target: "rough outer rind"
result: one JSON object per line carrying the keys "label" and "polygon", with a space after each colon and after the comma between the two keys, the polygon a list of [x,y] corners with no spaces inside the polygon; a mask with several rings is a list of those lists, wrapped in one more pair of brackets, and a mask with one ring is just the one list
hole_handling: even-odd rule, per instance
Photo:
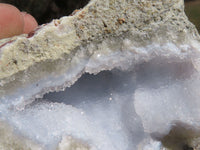
{"label": "rough outer rind", "polygon": [[[59,59],[62,55],[67,54],[67,55],[71,53],[72,52],[74,48],[78,46],[80,42],[77,37],[74,29],[74,25],[71,23],[73,18],[71,17],[66,18],[68,19],[63,18],[60,20],[55,20],[51,23],[43,27],[37,31],[36,31],[34,36],[29,38],[22,36],[19,37],[13,41],[12,40],[14,39],[9,39],[13,42],[7,44],[1,48],[1,55],[0,78],[6,78],[13,75],[14,74],[27,69],[35,64],[39,62],[42,62],[48,60],[55,60]],[[59,23],[59,27],[58,27],[54,25],[58,22]]]}
{"label": "rough outer rind", "polygon": [[0,150],[30,150],[34,149],[35,150],[42,150],[43,148],[29,140],[18,136],[14,134],[13,129],[9,126],[1,121],[0,122]]}
{"label": "rough outer rind", "polygon": [[67,137],[63,137],[61,142],[59,144],[57,150],[90,150],[90,147],[86,144],[79,140],[75,139],[74,139],[70,136],[65,136]]}
{"label": "rough outer rind", "polygon": [[[168,1],[162,0],[157,1],[151,0],[146,1],[132,0],[92,0],[86,7],[73,16],[68,17],[64,17],[58,20],[54,20],[48,24],[40,27],[33,33],[0,41],[1,44],[0,49],[0,85],[3,86],[14,80],[20,80],[18,74],[25,74],[29,68],[36,66],[44,65],[50,62],[53,63],[61,59],[71,59],[79,47],[93,43],[100,43],[104,40],[112,37],[128,36],[132,38],[132,42],[137,47],[149,45],[153,41],[162,44],[163,42],[170,41],[176,44],[180,43],[185,43],[191,39],[199,40],[199,36],[194,26],[187,19],[184,13],[184,4],[183,0],[172,0]],[[102,50],[97,47],[88,50],[88,57],[95,51]],[[36,80],[40,78],[40,77],[34,74]]]}

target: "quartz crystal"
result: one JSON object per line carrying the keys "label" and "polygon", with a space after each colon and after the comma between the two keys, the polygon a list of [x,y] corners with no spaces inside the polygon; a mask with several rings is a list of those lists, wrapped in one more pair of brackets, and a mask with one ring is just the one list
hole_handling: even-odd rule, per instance
{"label": "quartz crystal", "polygon": [[0,149],[5,150],[112,150],[183,150],[200,149],[200,72],[200,37],[194,25],[189,22],[184,12],[184,0],[147,0],[91,0],[82,10],[76,11],[70,16],[61,18],[40,26],[34,32],[6,39],[0,40]]}

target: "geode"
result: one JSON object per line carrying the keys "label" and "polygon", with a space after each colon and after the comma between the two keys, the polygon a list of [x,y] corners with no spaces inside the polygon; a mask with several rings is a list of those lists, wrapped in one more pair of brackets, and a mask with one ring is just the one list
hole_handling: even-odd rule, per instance
{"label": "geode", "polygon": [[199,63],[200,37],[194,25],[189,22],[184,12],[184,0],[161,0],[157,1],[153,0],[144,1],[138,0],[92,0],[83,9],[74,11],[71,16],[65,17],[40,26],[33,32],[0,41],[0,128],[0,149],[6,150],[15,149],[78,150],[159,150],[163,149],[181,150],[200,149],[200,107],[199,92],[200,84]]}

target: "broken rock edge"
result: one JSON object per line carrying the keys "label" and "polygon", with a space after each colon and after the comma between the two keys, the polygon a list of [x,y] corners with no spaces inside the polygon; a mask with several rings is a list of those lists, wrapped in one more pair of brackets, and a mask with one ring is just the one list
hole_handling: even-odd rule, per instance
{"label": "broken rock edge", "polygon": [[[4,69],[11,67],[11,71],[5,71],[9,73],[9,74],[2,72],[1,79],[1,85],[3,86],[4,82],[9,82],[9,78],[14,79],[10,76],[15,72],[26,70],[28,66],[34,65],[34,60],[36,64],[38,61],[53,60],[59,59],[63,54],[70,54],[74,48],[78,47],[86,42],[86,44],[96,40],[101,41],[108,36],[119,36],[126,32],[131,32],[139,44],[140,40],[144,42],[149,40],[154,36],[161,36],[158,30],[153,31],[151,28],[155,27],[156,30],[157,26],[164,26],[163,29],[168,27],[163,24],[169,24],[168,32],[173,29],[176,33],[172,33],[176,35],[171,37],[170,32],[167,38],[172,38],[171,41],[176,40],[177,36],[181,36],[185,37],[187,33],[189,34],[193,33],[194,35],[193,39],[199,39],[197,32],[195,28],[187,19],[183,11],[183,0],[178,0],[172,3],[170,3],[169,8],[162,8],[161,12],[153,10],[152,13],[158,14],[166,19],[158,21],[152,21],[148,26],[147,20],[153,20],[153,18],[147,18],[150,16],[145,16],[146,12],[142,12],[149,10],[149,8],[153,7],[157,8],[166,6],[165,2],[161,2],[164,4],[158,4],[154,6],[153,2],[142,3],[139,5],[135,2],[125,2],[127,9],[129,5],[137,8],[138,14],[129,17],[127,21],[117,29],[115,25],[108,26],[107,24],[113,24],[112,22],[120,18],[115,16],[114,18],[107,16],[107,13],[110,13],[112,6],[118,5],[116,1],[112,2],[110,8],[104,8],[104,2],[100,2],[93,0],[81,11],[72,17],[61,18],[61,20],[55,20],[51,23],[40,29],[30,39],[27,39],[23,36],[16,38],[8,40],[8,44],[3,47],[7,49],[6,51],[12,51],[8,49],[23,49],[29,53],[28,55],[29,61],[25,63],[23,63],[24,60],[18,60],[13,52],[12,57],[7,60],[1,59],[1,65],[7,61],[6,67]],[[64,37],[68,36],[68,39],[73,37],[74,39],[72,41],[68,41],[71,45],[67,45],[67,47],[61,47],[61,51],[57,47],[57,53],[54,57],[54,55],[51,51],[47,50],[48,48],[52,49],[52,47],[44,46],[45,43],[41,43],[37,40],[48,40],[49,38],[46,39],[45,36],[56,35],[57,40],[62,40],[57,37],[59,29],[57,29],[67,25],[67,27],[61,32],[66,32]],[[120,8],[122,15],[124,14],[129,15],[133,13],[133,8],[127,12],[122,9],[126,8]],[[134,18],[136,21],[139,16],[136,15],[143,15],[144,18],[134,23]],[[179,28],[175,27],[177,21],[182,21]],[[2,55],[7,57],[9,53],[8,54],[2,50]],[[119,13],[117,9],[111,12],[114,14]],[[173,18],[172,16],[176,15],[177,11],[179,15],[177,18]],[[21,68],[19,64],[15,64],[15,62],[22,62]],[[44,50],[37,49],[43,45]],[[137,7],[144,7],[144,10],[141,10]],[[178,33],[183,29],[184,33]],[[149,32],[158,32],[157,34],[151,33]],[[87,28],[81,31],[80,28]],[[108,28],[112,32],[110,33],[108,32]],[[105,11],[105,9],[110,9],[109,11]],[[12,48],[12,44],[16,48]],[[101,27],[106,25],[106,27],[104,28]],[[37,44],[39,45],[35,45],[34,40]],[[18,71],[13,68],[18,68]],[[57,26],[59,28],[56,28],[53,26]],[[70,29],[72,32],[68,33]],[[36,57],[33,55],[39,55]],[[17,54],[21,51],[18,51],[17,53]],[[26,55],[23,54],[25,58]],[[93,13],[97,13],[94,15]],[[157,19],[159,19],[159,15]],[[40,56],[44,55],[44,57]],[[32,57],[34,58],[32,61]]]}
{"label": "broken rock edge", "polygon": [[[4,86],[7,96],[5,95],[1,98],[1,102],[6,102],[9,98],[18,101],[15,107],[12,102],[12,108],[22,109],[28,104],[35,100],[35,98],[42,98],[44,94],[51,92],[59,91],[63,91],[66,87],[70,87],[72,85],[85,73],[96,74],[102,71],[115,69],[116,68],[126,71],[130,70],[134,70],[134,66],[142,63],[147,62],[153,59],[161,57],[175,63],[177,62],[192,61],[195,57],[199,56],[195,48],[191,47],[184,48],[185,44],[179,47],[172,44],[172,48],[179,49],[179,52],[175,51],[167,52],[169,51],[165,48],[166,44],[162,46],[154,44],[156,45],[151,45],[144,48],[138,48],[130,46],[128,51],[128,47],[124,46],[125,50],[120,49],[116,50],[114,56],[112,50],[110,50],[110,53],[104,54],[104,50],[100,51],[100,52],[89,55],[88,54],[87,48],[83,47],[76,50],[73,56],[70,60],[70,64],[66,57],[59,60],[56,64],[55,61],[49,63],[45,62],[39,63],[29,68],[25,73],[21,72],[17,75],[17,79],[18,77],[31,82],[27,83],[27,82],[23,83],[24,81],[19,79],[19,81],[14,80],[8,84],[8,87]],[[46,72],[41,74],[40,80],[34,79],[32,75],[31,78],[26,75],[31,75],[36,73],[39,67],[39,71],[40,70],[50,66],[55,69],[49,69],[53,72]],[[33,89],[41,85],[45,85],[42,87],[40,87],[38,91],[34,93]],[[24,91],[23,97],[21,97],[20,91]],[[50,84],[46,85],[47,81],[52,81]],[[19,88],[18,93],[14,90]],[[114,45],[118,43],[110,42]],[[29,94],[31,90],[32,94]],[[55,82],[59,81],[58,84]],[[94,46],[92,43],[92,48]],[[11,94],[14,92],[16,94]],[[115,39],[111,41],[115,41]],[[100,59],[98,58],[100,55]],[[99,44],[102,45],[102,43]],[[104,48],[107,49],[107,47]]]}

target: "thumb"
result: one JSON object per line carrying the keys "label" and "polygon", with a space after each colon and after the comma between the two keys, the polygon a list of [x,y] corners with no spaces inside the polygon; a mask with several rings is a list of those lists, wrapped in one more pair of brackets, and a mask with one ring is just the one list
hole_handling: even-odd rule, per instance
{"label": "thumb", "polygon": [[20,11],[15,7],[11,5],[2,3],[0,3],[0,39],[10,37],[16,35],[22,34],[24,29],[24,21],[23,16],[22,16]]}

